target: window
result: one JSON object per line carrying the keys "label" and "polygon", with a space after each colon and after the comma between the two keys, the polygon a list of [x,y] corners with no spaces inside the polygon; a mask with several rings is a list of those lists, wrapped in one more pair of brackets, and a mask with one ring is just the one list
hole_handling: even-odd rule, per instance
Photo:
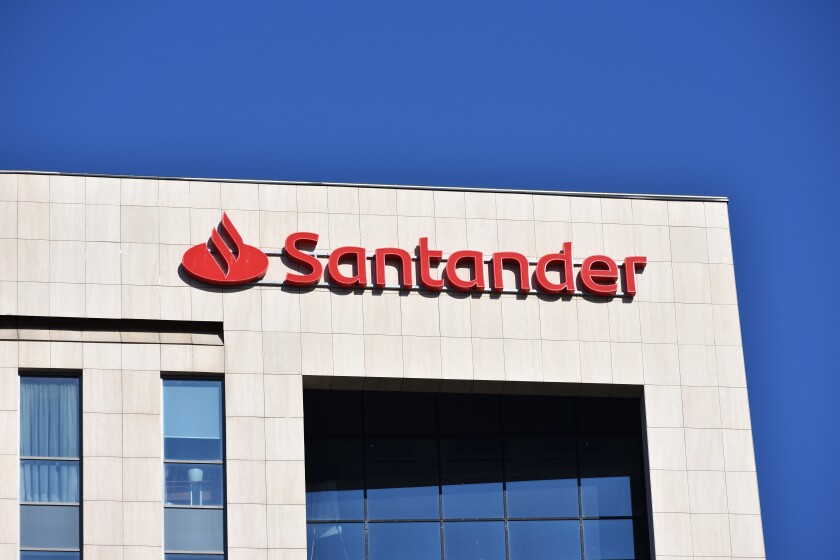
{"label": "window", "polygon": [[307,533],[308,560],[390,560],[394,558],[425,560],[539,560],[575,558],[585,560],[627,560],[648,558],[647,513],[642,458],[640,403],[634,399],[615,399],[306,390],[304,394],[305,417]]}
{"label": "window", "polygon": [[20,378],[20,541],[21,560],[76,560],[80,559],[81,539],[80,504],[81,497],[80,424],[80,381],[79,377],[59,376],[25,375]]}
{"label": "window", "polygon": [[225,548],[224,491],[225,486],[224,465],[223,384],[219,380],[163,379],[164,492],[164,547],[166,560],[222,560]]}

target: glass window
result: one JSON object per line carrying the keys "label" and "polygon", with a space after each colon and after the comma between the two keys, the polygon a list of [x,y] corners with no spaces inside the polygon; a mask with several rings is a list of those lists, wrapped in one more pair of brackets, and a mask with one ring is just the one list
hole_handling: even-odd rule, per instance
{"label": "glass window", "polygon": [[21,551],[20,560],[79,560],[80,556],[80,552],[38,551]]}
{"label": "glass window", "polygon": [[368,519],[438,519],[440,506],[439,500],[438,479],[437,442],[432,439],[377,439],[368,441],[366,452]]}
{"label": "glass window", "polygon": [[[647,557],[647,519],[640,438],[633,423],[641,424],[638,401],[589,398],[304,390],[308,560],[540,560],[544,559],[621,560]],[[600,414],[594,430],[582,422],[579,409]],[[342,423],[363,417],[358,431]]]}
{"label": "glass window", "polygon": [[307,525],[307,545],[308,549],[307,556],[308,560],[365,560],[365,546],[364,525],[360,523],[332,524],[321,523],[312,523]]}
{"label": "glass window", "polygon": [[306,508],[308,520],[360,520],[364,519],[363,456],[362,441],[354,439],[343,440],[339,439],[318,439],[306,441]]}
{"label": "glass window", "polygon": [[[224,440],[222,402],[222,382],[214,380],[183,380],[163,379],[164,492],[164,545],[167,559],[188,560],[221,559],[225,549],[224,510]],[[189,554],[169,554],[180,552]]]}
{"label": "glass window", "polygon": [[164,546],[167,551],[206,552],[224,552],[224,529],[223,510],[217,509],[166,508],[164,512],[164,531],[165,539]]}
{"label": "glass window", "polygon": [[164,413],[164,458],[171,460],[213,460],[220,461],[222,457],[222,442],[221,383],[217,381],[165,380],[163,397]]}
{"label": "glass window", "polygon": [[506,556],[505,539],[505,529],[503,521],[482,521],[478,522],[444,522],[444,555],[446,559],[469,560],[505,560]]}
{"label": "glass window", "polygon": [[505,445],[508,515],[512,518],[577,517],[579,507],[577,467],[575,443],[573,438],[551,438],[518,437],[506,439]]}
{"label": "glass window", "polygon": [[78,558],[81,545],[80,497],[80,379],[71,377],[21,376],[20,381],[20,535],[21,558]]}
{"label": "glass window", "polygon": [[587,560],[631,560],[635,559],[634,552],[633,525],[632,520],[596,520],[584,521],[584,540],[585,556]]}
{"label": "glass window", "polygon": [[569,559],[581,557],[580,542],[580,527],[578,521],[511,521],[509,525],[510,553],[510,560],[540,560]]}
{"label": "glass window", "polygon": [[80,524],[78,506],[21,505],[21,548],[28,549],[36,548],[45,549],[80,549]]}
{"label": "glass window", "polygon": [[443,516],[448,519],[502,518],[504,513],[501,442],[499,438],[482,438],[480,439],[447,439],[441,441]]}
{"label": "glass window", "polygon": [[441,558],[440,534],[440,525],[436,522],[429,522],[407,523],[397,522],[399,523],[371,523],[368,527],[369,534],[370,560],[431,560]]}

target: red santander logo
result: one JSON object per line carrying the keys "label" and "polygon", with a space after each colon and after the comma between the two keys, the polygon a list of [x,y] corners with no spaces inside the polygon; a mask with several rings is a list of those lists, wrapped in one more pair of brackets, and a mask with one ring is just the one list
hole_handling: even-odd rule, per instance
{"label": "red santander logo", "polygon": [[225,213],[223,213],[219,228],[214,228],[207,243],[196,245],[185,252],[182,259],[182,267],[192,277],[208,284],[230,286],[245,284],[261,279],[266,273],[269,265],[268,257],[259,249],[244,243],[239,233]]}

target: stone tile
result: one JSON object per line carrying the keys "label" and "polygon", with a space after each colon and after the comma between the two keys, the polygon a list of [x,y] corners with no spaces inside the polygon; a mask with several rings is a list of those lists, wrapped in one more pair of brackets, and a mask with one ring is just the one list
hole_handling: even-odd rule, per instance
{"label": "stone tile", "polygon": [[681,557],[689,557],[693,556],[691,518],[690,514],[674,513],[653,513],[653,531],[657,558],[662,558],[663,555],[671,555]]}
{"label": "stone tile", "polygon": [[496,303],[501,305],[503,333],[504,338],[535,340],[540,339],[540,313],[539,300],[535,297],[522,298],[514,295],[502,295]]}
{"label": "stone tile", "polygon": [[583,383],[592,383],[607,384],[612,383],[612,362],[609,342],[594,342],[580,341],[580,357],[581,377]]}
{"label": "stone tile", "polygon": [[18,202],[17,207],[17,231],[19,239],[40,239],[44,240],[49,239],[49,204],[36,202]]}
{"label": "stone tile", "polygon": [[130,206],[121,206],[120,221],[121,241],[125,243],[146,243],[155,244],[159,243],[160,237],[160,215],[157,207]]}
{"label": "stone tile", "polygon": [[731,305],[713,305],[713,317],[714,343],[720,346],[728,345],[741,346],[741,339],[740,324],[737,306]]}
{"label": "stone tile", "polygon": [[689,493],[692,513],[728,513],[727,502],[727,489],[725,473],[720,471],[688,471]]}
{"label": "stone tile", "polygon": [[729,264],[733,264],[732,248],[728,229],[722,229],[710,228],[706,230],[708,253],[708,262],[712,263]]}
{"label": "stone tile", "polygon": [[682,387],[683,411],[685,426],[689,428],[720,428],[720,406],[718,389],[715,387]]}
{"label": "stone tile", "polygon": [[328,334],[308,333],[301,333],[301,369],[303,375],[333,375],[333,349],[332,335]]}
{"label": "stone tile", "polygon": [[577,309],[579,300],[577,298],[559,299],[539,298],[541,338],[552,340],[578,340],[578,314]]}
{"label": "stone tile", "polygon": [[496,193],[488,192],[465,192],[465,202],[466,218],[472,218],[496,220]]}
{"label": "stone tile", "polygon": [[87,545],[109,545],[114,546],[123,544],[123,506],[120,502],[108,501],[85,500],[83,511],[83,542]]}
{"label": "stone tile", "polygon": [[752,472],[726,472],[726,481],[728,505],[728,510],[730,514],[760,514],[759,495],[756,473]]}
{"label": "stone tile", "polygon": [[162,546],[163,526],[163,509],[159,501],[153,502],[123,502],[123,532],[124,544],[128,546],[141,546],[158,547]]}
{"label": "stone tile", "polygon": [[740,557],[763,558],[765,554],[765,550],[764,546],[762,524],[760,515],[729,515],[729,525],[733,557]]}
{"label": "stone tile", "polygon": [[440,378],[441,374],[442,362],[440,347],[440,340],[437,336],[430,337],[403,336],[402,341],[403,375],[407,378]]}
{"label": "stone tile", "polygon": [[703,263],[709,262],[706,235],[706,229],[702,228],[680,227],[670,227],[671,247],[672,258],[674,262],[680,262]]}
{"label": "stone tile", "polygon": [[687,468],[693,470],[723,470],[725,466],[722,436],[721,430],[711,429],[685,429],[685,440]]}
{"label": "stone tile", "polygon": [[572,197],[553,195],[533,195],[534,215],[534,219],[538,221],[565,221],[569,222],[572,220],[571,213],[571,203]]}
{"label": "stone tile", "polygon": [[403,346],[402,339],[397,336],[373,335],[364,335],[364,354],[365,358],[364,375],[371,377],[403,377]]}
{"label": "stone tile", "polygon": [[358,188],[359,205],[359,209],[362,214],[374,215],[395,216],[397,213],[397,200],[400,192],[392,189],[370,188]]}
{"label": "stone tile", "polygon": [[228,460],[226,464],[228,485],[226,498],[229,504],[266,504],[266,461]]}
{"label": "stone tile", "polygon": [[274,211],[291,212],[297,211],[297,187],[293,185],[263,184],[259,184],[258,190],[260,206],[262,210]]}
{"label": "stone tile", "polygon": [[605,252],[602,224],[590,223],[573,223],[572,227],[573,255],[577,258],[582,258],[593,255],[602,254]]}
{"label": "stone tile", "polygon": [[703,202],[689,201],[667,201],[668,207],[669,225],[674,226],[705,227],[705,207]]}
{"label": "stone tile", "polygon": [[691,518],[693,549],[696,556],[729,556],[731,552],[730,545],[730,537],[728,521],[728,516],[724,514],[693,514]]}
{"label": "stone tile", "polygon": [[341,186],[339,187],[332,187],[327,189],[328,208],[330,213],[359,214],[359,201],[358,188],[354,187]]}
{"label": "stone tile", "polygon": [[540,341],[535,339],[523,340],[505,339],[504,343],[505,377],[506,381],[539,382],[543,380],[542,354]]}
{"label": "stone tile", "polygon": [[[346,334],[333,334],[332,339],[333,374],[337,376],[346,376],[357,377],[363,375],[365,362],[364,341],[362,335]],[[304,364],[306,364],[306,348],[304,345]],[[317,351],[324,352],[323,347]],[[307,373],[305,367],[303,372]]]}
{"label": "stone tile", "polygon": [[17,177],[17,190],[18,200],[24,201],[41,202],[49,202],[49,183],[50,175],[26,174],[19,174]]}
{"label": "stone tile", "polygon": [[260,549],[267,548],[267,537],[266,530],[267,525],[266,508],[265,504],[229,504],[227,513],[228,525],[228,545],[231,549],[240,547]]}
{"label": "stone tile", "polygon": [[729,228],[728,209],[728,204],[725,202],[704,202],[704,204],[706,227],[713,228]]}
{"label": "stone tile", "polygon": [[268,523],[273,529],[269,535],[268,543],[270,548],[304,548],[306,543],[305,505],[268,505]]}
{"label": "stone tile", "polygon": [[473,379],[477,380],[498,381],[504,381],[504,356],[503,343],[501,339],[487,338],[472,338],[472,345]]}
{"label": "stone tile", "polygon": [[650,469],[679,470],[686,470],[686,453],[685,430],[678,428],[663,428],[649,427],[648,432],[648,449]]}
{"label": "stone tile", "polygon": [[662,303],[649,303],[639,302],[639,308],[640,314],[642,342],[647,343],[677,343],[677,331],[675,307],[674,304]]}
{"label": "stone tile", "polygon": [[268,502],[274,504],[292,504],[305,505],[305,469],[303,461],[267,461],[265,465]]}
{"label": "stone tile", "polygon": [[500,220],[522,220],[529,221],[534,219],[533,197],[512,193],[495,193],[496,209],[496,218]]}
{"label": "stone tile", "polygon": [[155,502],[159,503],[163,501],[163,475],[160,458],[125,458],[123,462],[123,477],[124,481],[123,500],[129,502],[140,501]]}
{"label": "stone tile", "polygon": [[435,217],[465,218],[466,217],[464,192],[458,191],[433,191]]}
{"label": "stone tile", "polygon": [[[361,246],[371,251],[381,247],[393,247],[398,246],[399,242],[398,233],[398,218],[395,216],[365,215],[360,221],[360,238]],[[394,262],[389,259],[386,263],[391,267]],[[370,281],[372,282],[374,273],[370,273]],[[367,263],[372,265],[372,260]]]}
{"label": "stone tile", "polygon": [[671,261],[671,241],[669,228],[664,226],[635,225],[634,229],[635,251],[636,255],[647,256],[648,262],[665,261]]}
{"label": "stone tile", "polygon": [[18,239],[18,234],[17,207],[17,202],[11,201],[0,202],[0,238],[7,239]]}
{"label": "stone tile", "polygon": [[570,197],[570,206],[571,220],[574,222],[583,222],[602,223],[601,203],[599,198],[589,197],[576,197]]}
{"label": "stone tile", "polygon": [[680,345],[679,349],[681,384],[688,386],[703,386],[708,387],[717,386],[718,381],[717,376],[716,355],[714,346],[696,345]]}
{"label": "stone tile", "polygon": [[667,225],[669,222],[667,201],[656,200],[631,199],[634,223],[646,225]]}
{"label": "stone tile", "polygon": [[[434,216],[434,192],[428,190],[398,189],[396,192],[396,213],[401,216]],[[495,219],[495,212],[493,216]]]}
{"label": "stone tile", "polygon": [[85,286],[82,284],[50,283],[49,290],[50,315],[60,317],[85,317]]}
{"label": "stone tile", "polygon": [[301,321],[301,331],[312,333],[332,333],[331,319],[332,315],[331,306],[331,293],[326,290],[315,289],[299,298]]}
{"label": "stone tile", "polygon": [[472,342],[470,338],[456,338],[440,337],[441,369],[441,375],[443,379],[473,380],[473,365]]}
{"label": "stone tile", "polygon": [[731,346],[719,346],[715,348],[717,361],[718,379],[720,386],[731,387],[746,387],[746,380],[743,353],[741,347]]}
{"label": "stone tile", "polygon": [[243,331],[226,331],[225,336],[226,340],[225,349],[225,373],[262,373],[263,369],[262,354],[262,336],[261,332]]}
{"label": "stone tile", "polygon": [[303,417],[303,400],[302,377],[298,375],[263,376],[265,390],[265,413],[267,417]]}
{"label": "stone tile", "polygon": [[683,409],[681,388],[678,386],[661,386],[651,385],[645,387],[645,400],[646,422],[649,427],[683,427]]}
{"label": "stone tile", "polygon": [[220,183],[214,182],[190,181],[190,205],[192,208],[221,209],[221,202]]}
{"label": "stone tile", "polygon": [[748,430],[751,428],[749,402],[746,388],[731,388],[719,387],[721,418],[721,424],[723,428]]}
{"label": "stone tile", "polygon": [[737,297],[734,270],[733,265],[723,264],[710,264],[709,269],[711,298],[711,302],[715,304],[730,304],[737,305]]}
{"label": "stone tile", "polygon": [[267,460],[304,460],[304,441],[303,418],[266,418],[265,423],[265,452]]}
{"label": "stone tile", "polygon": [[[275,331],[296,332],[300,331],[301,322],[300,311],[300,297],[298,293],[275,289],[263,289],[261,293],[262,317],[262,330],[267,331]],[[259,297],[255,294],[250,298],[255,301]],[[226,323],[228,317],[226,312]]]}
{"label": "stone tile", "polygon": [[675,305],[677,329],[677,339],[680,344],[694,344],[713,345],[715,342],[716,333],[713,321],[712,306],[707,304],[687,304],[677,303]]}
{"label": "stone tile", "polygon": [[498,242],[500,250],[518,252],[530,258],[537,257],[535,232],[533,222],[527,221],[503,220],[496,221],[497,227]]}
{"label": "stone tile", "polygon": [[90,241],[119,242],[121,237],[121,208],[118,206],[104,205],[88,205],[85,209],[85,240]]}
{"label": "stone tile", "polygon": [[243,183],[220,183],[221,205],[223,209],[230,210],[236,209],[243,210],[259,210],[259,193],[257,184]]}
{"label": "stone tile", "polygon": [[331,248],[335,248],[343,246],[360,246],[360,222],[358,214],[329,214],[328,218],[329,234],[332,246]]}
{"label": "stone tile", "polygon": [[50,278],[50,242],[39,240],[26,240],[22,239],[18,241],[17,260],[17,280],[20,282],[49,282]]}
{"label": "stone tile", "polygon": [[50,220],[49,224],[51,240],[76,240],[81,241],[85,240],[85,205],[81,204],[50,204]]}
{"label": "stone tile", "polygon": [[364,323],[363,304],[362,297],[352,292],[330,292],[332,327],[332,332],[336,333],[355,334],[364,334]]}
{"label": "stone tile", "polygon": [[160,460],[162,435],[161,430],[160,416],[147,414],[123,414],[123,442],[122,449],[124,457],[153,458]]}
{"label": "stone tile", "polygon": [[266,436],[265,419],[254,417],[239,417],[231,416],[226,418],[226,459],[231,460],[239,460],[260,461],[266,458],[266,447],[268,442]]}
{"label": "stone tile", "polygon": [[[542,256],[551,253],[556,253],[562,250],[564,242],[572,241],[573,237],[572,226],[571,222],[548,221],[544,222],[534,222],[534,227],[536,246],[536,256]],[[572,253],[577,254],[574,248]]]}
{"label": "stone tile", "polygon": [[[456,218],[447,217],[443,218],[435,218],[435,233],[437,241],[437,249],[443,251],[445,255],[456,251],[463,250],[467,247],[467,229],[466,220],[462,218]],[[482,247],[476,248],[484,253],[485,249]],[[488,275],[485,268],[485,276]],[[466,271],[462,275],[467,276]]]}
{"label": "stone tile", "polygon": [[755,471],[755,463],[751,431],[747,430],[732,430],[726,429],[722,431],[725,462],[727,471]]}
{"label": "stone tile", "polygon": [[689,490],[687,473],[683,471],[651,470],[650,475],[652,506],[652,511],[656,513],[686,513],[690,512],[689,499]]}
{"label": "stone tile", "polygon": [[263,336],[263,351],[264,373],[269,374],[291,374],[298,375],[302,373],[301,350],[301,334],[297,333],[265,332]]}
{"label": "stone tile", "polygon": [[[122,416],[118,414],[89,413],[85,412],[83,416],[83,434],[82,438],[83,452],[84,457],[94,456],[105,457],[123,457],[123,431]],[[158,441],[158,449],[161,441]]]}

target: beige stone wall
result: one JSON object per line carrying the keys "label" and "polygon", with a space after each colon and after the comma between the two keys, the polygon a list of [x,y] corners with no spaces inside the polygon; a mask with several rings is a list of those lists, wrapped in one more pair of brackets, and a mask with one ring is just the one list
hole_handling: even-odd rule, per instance
{"label": "beige stone wall", "polygon": [[[656,558],[762,558],[764,553],[726,204],[721,202],[648,200],[499,193],[0,174],[0,314],[224,321],[224,347],[151,343],[50,341],[48,334],[31,333],[0,343],[0,556],[13,558],[17,545],[17,372],[21,367],[74,368],[83,372],[85,558],[158,558],[162,547],[160,371],[225,373],[229,542],[230,559],[290,560],[306,558],[302,387],[307,385],[469,390],[473,381],[490,382],[499,390],[622,395],[628,386],[644,386]],[[246,242],[267,251],[280,249],[287,234],[306,230],[321,234],[319,250],[345,245],[414,247],[422,235],[437,249],[515,250],[535,258],[572,240],[576,258],[602,252],[617,259],[636,254],[649,257],[633,302],[585,298],[501,297],[331,291],[325,288],[299,291],[266,285],[230,291],[191,286],[177,273],[182,253],[192,245],[205,242],[225,209]],[[282,280],[286,267],[273,256],[265,282]]]}

